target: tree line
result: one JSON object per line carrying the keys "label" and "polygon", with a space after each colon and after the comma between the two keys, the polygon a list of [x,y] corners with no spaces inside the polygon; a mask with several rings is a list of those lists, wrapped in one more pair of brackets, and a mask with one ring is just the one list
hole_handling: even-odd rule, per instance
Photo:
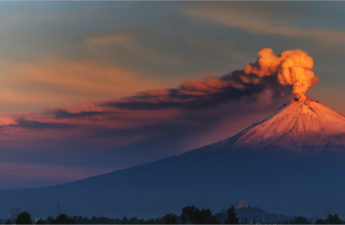
{"label": "tree line", "polygon": [[136,217],[128,218],[129,217],[118,218],[96,217],[94,216],[90,218],[86,217],[78,216],[74,216],[70,217],[65,214],[60,214],[56,218],[50,217],[45,218],[47,219],[41,219],[33,220],[31,216],[28,212],[22,212],[13,220],[10,219],[5,222],[5,224],[219,224],[223,223],[230,224],[238,224],[239,220],[237,217],[234,207],[230,207],[227,211],[225,219],[221,219],[216,215],[214,215],[210,209],[200,209],[194,206],[187,206],[182,209],[181,215],[177,215],[172,213],[167,214],[162,217],[147,219],[141,219]]}
{"label": "tree line", "polygon": [[[248,223],[248,220],[244,219],[244,220],[239,219],[233,206],[227,209],[225,213],[221,213],[213,214],[210,209],[200,209],[194,206],[186,206],[181,211],[180,215],[169,213],[162,217],[147,219],[142,219],[135,217],[130,218],[126,217],[120,218],[95,217],[69,216],[63,213],[54,218],[50,216],[45,219],[39,219],[33,220],[31,216],[28,212],[22,212],[14,219],[8,219],[4,224],[231,224]],[[309,224],[313,223],[318,224],[343,224],[345,221],[342,221],[337,214],[329,214],[326,218],[313,221],[301,216],[294,217],[292,220],[286,221],[287,224]]]}

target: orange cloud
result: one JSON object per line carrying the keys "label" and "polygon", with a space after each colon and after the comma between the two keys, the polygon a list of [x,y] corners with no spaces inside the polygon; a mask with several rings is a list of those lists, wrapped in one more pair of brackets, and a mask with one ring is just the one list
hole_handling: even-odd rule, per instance
{"label": "orange cloud", "polygon": [[256,62],[252,64],[247,64],[244,68],[245,74],[255,74],[260,77],[271,76],[277,76],[280,84],[285,86],[288,85],[292,86],[294,95],[297,99],[302,100],[306,99],[306,93],[310,87],[314,86],[318,82],[318,78],[312,70],[314,65],[313,60],[307,53],[303,51],[298,49],[294,50],[290,50],[284,51],[278,56],[274,54],[272,49],[266,48],[261,50],[258,54],[258,58]]}
{"label": "orange cloud", "polygon": [[2,110],[8,110],[12,107],[20,107],[18,106],[13,106],[14,102],[24,105],[36,106],[28,111],[35,111],[40,108],[47,107],[67,106],[84,102],[94,101],[106,98],[114,98],[126,96],[136,92],[170,85],[169,83],[158,80],[149,80],[145,74],[141,74],[120,68],[116,66],[86,60],[72,61],[50,60],[43,62],[36,62],[29,63],[9,61],[0,61],[1,72],[0,83],[0,102],[8,106]]}
{"label": "orange cloud", "polygon": [[0,127],[3,126],[16,125],[17,123],[13,118],[9,117],[0,117]]}

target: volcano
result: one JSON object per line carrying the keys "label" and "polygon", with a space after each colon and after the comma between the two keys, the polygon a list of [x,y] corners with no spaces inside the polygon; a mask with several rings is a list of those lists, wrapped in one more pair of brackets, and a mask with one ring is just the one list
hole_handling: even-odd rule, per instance
{"label": "volcano", "polygon": [[146,164],[70,183],[54,186],[30,189],[0,191],[0,215],[5,217],[12,206],[21,207],[36,216],[47,216],[52,214],[49,210],[51,204],[58,203],[62,210],[70,215],[103,216],[136,216],[144,218],[163,215],[169,212],[177,212],[187,204],[219,211],[241,200],[246,200],[251,203],[271,211],[293,215],[318,216],[331,211],[336,212],[345,211],[345,163],[345,117],[333,111],[317,101],[308,98],[302,101],[293,99],[268,118],[249,127],[231,138],[176,156]]}
{"label": "volcano", "polygon": [[236,141],[234,142],[234,146],[253,146],[263,148],[285,148],[298,151],[303,151],[304,149],[317,151],[326,150],[338,150],[344,149],[345,141],[344,137],[345,131],[345,116],[342,115],[330,109],[324,105],[310,98],[302,101],[292,100],[271,116],[260,122],[248,128],[236,136]]}

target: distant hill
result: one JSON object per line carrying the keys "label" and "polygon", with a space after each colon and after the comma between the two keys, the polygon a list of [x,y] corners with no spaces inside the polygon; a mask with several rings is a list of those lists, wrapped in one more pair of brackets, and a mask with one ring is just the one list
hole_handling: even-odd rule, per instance
{"label": "distant hill", "polygon": [[246,223],[286,223],[294,219],[292,218],[294,217],[290,217],[283,214],[270,213],[258,207],[245,204],[243,204],[243,201],[236,206],[236,211],[237,215],[241,222]]}

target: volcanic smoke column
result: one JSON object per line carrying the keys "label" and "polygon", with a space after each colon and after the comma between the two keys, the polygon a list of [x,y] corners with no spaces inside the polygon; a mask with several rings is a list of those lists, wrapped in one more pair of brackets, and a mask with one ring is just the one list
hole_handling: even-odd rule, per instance
{"label": "volcanic smoke column", "polygon": [[312,70],[314,64],[313,62],[313,58],[303,51],[298,49],[296,50],[291,50],[283,51],[280,55],[276,56],[273,52],[273,49],[266,48],[261,50],[258,54],[258,58],[255,63],[247,64],[244,68],[245,74],[254,74],[260,77],[271,76],[277,76],[280,84],[284,85],[284,86],[288,85],[292,86],[292,91],[296,99],[303,102],[306,98],[306,93],[308,89],[318,83],[318,78]]}

